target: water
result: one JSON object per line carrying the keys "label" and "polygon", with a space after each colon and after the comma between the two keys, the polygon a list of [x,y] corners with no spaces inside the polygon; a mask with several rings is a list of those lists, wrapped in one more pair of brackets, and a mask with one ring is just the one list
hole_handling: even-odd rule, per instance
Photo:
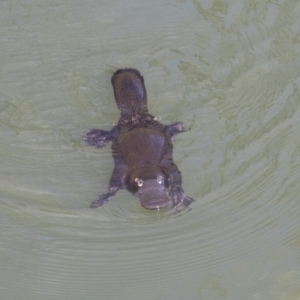
{"label": "water", "polygon": [[[1,299],[180,299],[229,299],[298,300],[300,296],[300,210],[299,205],[300,183],[300,94],[300,3],[296,1],[245,1],[175,1],[28,1],[4,1],[0,2],[0,168],[0,291]],[[86,146],[81,138],[89,128],[109,129],[119,116],[114,100],[110,80],[112,73],[121,66],[138,68],[144,76],[148,93],[150,112],[165,124],[182,120],[188,130],[174,139],[174,159],[182,172],[185,192],[196,200],[191,210],[175,214],[171,211],[151,212],[140,207],[139,200],[123,190],[108,204],[99,210],[89,210],[90,203],[106,189],[113,165],[109,146],[101,150]]]}

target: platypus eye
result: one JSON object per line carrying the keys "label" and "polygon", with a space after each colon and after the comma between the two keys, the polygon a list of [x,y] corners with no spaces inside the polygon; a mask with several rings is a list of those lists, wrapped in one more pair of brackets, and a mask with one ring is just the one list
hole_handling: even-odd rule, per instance
{"label": "platypus eye", "polygon": [[139,179],[140,178],[135,178],[135,182],[137,182],[137,184],[140,188],[143,184],[143,180]]}
{"label": "platypus eye", "polygon": [[162,176],[158,176],[157,178],[157,182],[160,184],[164,183],[163,182],[163,177]]}

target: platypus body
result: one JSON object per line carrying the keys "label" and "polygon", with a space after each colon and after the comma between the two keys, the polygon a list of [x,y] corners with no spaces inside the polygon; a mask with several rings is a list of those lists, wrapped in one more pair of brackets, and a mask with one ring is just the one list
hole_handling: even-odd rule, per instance
{"label": "platypus body", "polygon": [[180,210],[190,205],[195,200],[186,196],[181,186],[182,182],[180,171],[174,163],[172,157],[173,147],[171,139],[174,135],[184,131],[182,123],[178,122],[170,125],[164,125],[157,121],[155,117],[148,113],[147,102],[147,95],[143,78],[137,69],[120,69],[114,73],[111,80],[114,91],[116,103],[121,113],[118,123],[109,131],[94,129],[88,131],[85,137],[86,142],[90,145],[102,148],[110,141],[112,141],[112,153],[114,160],[114,169],[108,187],[108,193],[100,195],[98,200],[92,202],[91,208],[98,208],[110,200],[116,193],[119,189],[126,189],[139,198],[142,206],[147,209],[159,209],[165,207],[171,203],[176,210]]}

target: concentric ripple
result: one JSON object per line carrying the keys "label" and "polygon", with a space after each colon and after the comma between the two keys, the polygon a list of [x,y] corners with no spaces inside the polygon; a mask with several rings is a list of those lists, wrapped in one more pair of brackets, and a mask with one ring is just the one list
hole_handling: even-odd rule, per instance
{"label": "concentric ripple", "polygon": [[[1,69],[0,76],[0,228],[0,291],[1,299],[207,299],[300,299],[300,205],[300,140],[300,58],[299,54],[300,8],[298,1],[141,1],[110,1],[106,3],[92,0],[80,2],[32,2],[0,4],[1,25],[0,44]],[[149,109],[163,124],[184,121],[186,132],[174,137],[174,159],[182,173],[184,191],[196,200],[190,208],[176,214],[172,209],[149,211],[141,207],[139,200],[125,191],[120,191],[113,200],[100,209],[89,209],[90,203],[106,190],[113,166],[110,147],[95,149],[84,144],[83,137],[89,128],[109,129],[119,116],[110,83],[110,75],[120,67],[136,67],[144,75],[149,101]]]}

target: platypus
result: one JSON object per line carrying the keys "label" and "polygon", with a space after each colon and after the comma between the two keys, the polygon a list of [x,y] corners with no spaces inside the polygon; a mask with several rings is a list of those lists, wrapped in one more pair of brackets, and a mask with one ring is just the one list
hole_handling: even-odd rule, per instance
{"label": "platypus", "polygon": [[171,138],[177,134],[184,131],[182,122],[178,122],[168,125],[164,125],[156,120],[156,118],[148,112],[147,101],[147,95],[143,77],[137,69],[119,69],[112,76],[111,81],[117,106],[121,112],[120,118],[117,124],[109,131],[97,129],[92,129],[88,131],[85,137],[85,141],[90,145],[100,148],[104,147],[108,142],[112,141],[112,153],[114,161],[114,168],[110,180],[107,193],[100,195],[98,200],[92,202],[90,208],[98,208],[109,201],[120,189],[126,189],[139,198],[142,206],[147,209],[160,209],[171,204],[178,211],[190,205],[194,200],[184,194],[182,187],[182,181],[181,174],[174,162],[172,157],[173,149]]}

